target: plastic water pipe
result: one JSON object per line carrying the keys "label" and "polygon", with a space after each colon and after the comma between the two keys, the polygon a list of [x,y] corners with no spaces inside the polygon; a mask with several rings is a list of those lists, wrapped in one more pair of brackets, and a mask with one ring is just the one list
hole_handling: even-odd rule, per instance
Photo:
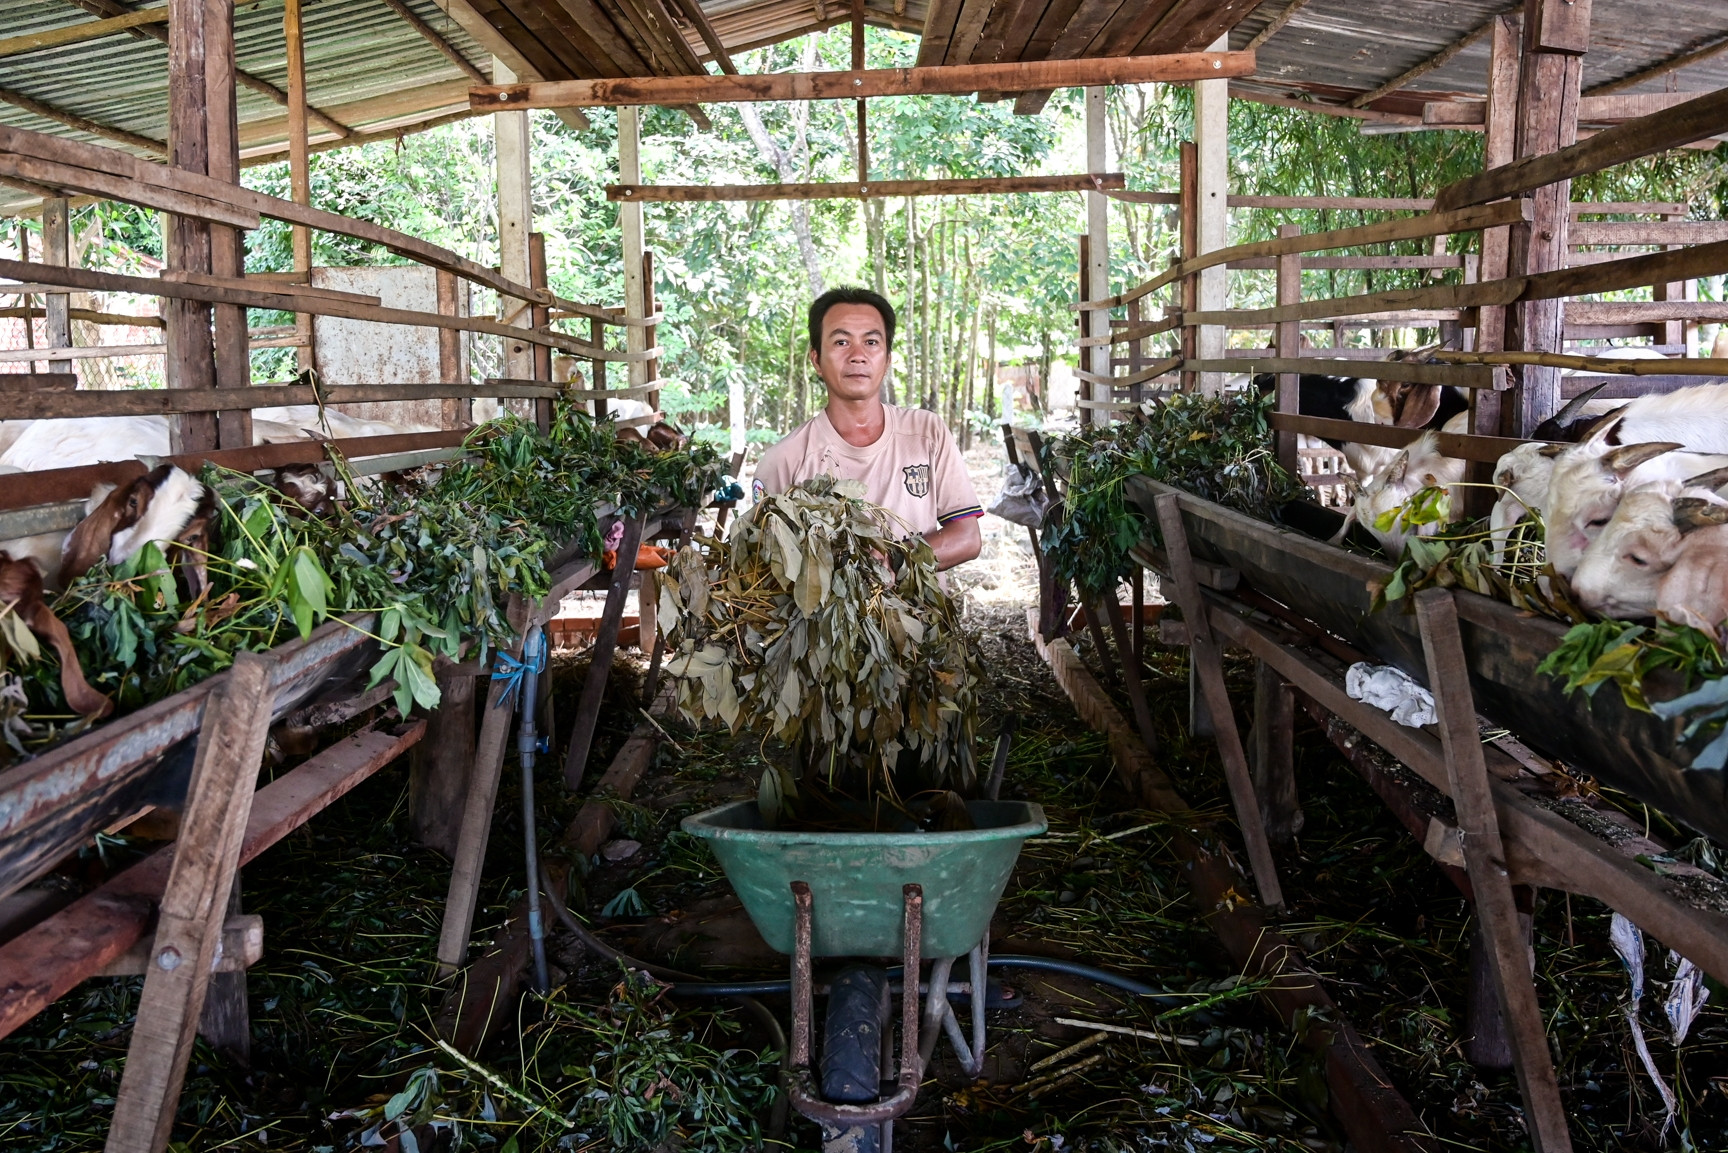
{"label": "plastic water pipe", "polygon": [[538,676],[545,663],[545,641],[543,627],[533,626],[524,639],[518,706],[520,710],[517,746],[522,779],[521,787],[528,898],[528,921],[534,968],[534,991],[544,994],[549,988],[549,975],[545,947],[545,932],[541,906],[541,890],[537,838],[534,770],[537,753],[543,751],[542,741],[536,732]]}

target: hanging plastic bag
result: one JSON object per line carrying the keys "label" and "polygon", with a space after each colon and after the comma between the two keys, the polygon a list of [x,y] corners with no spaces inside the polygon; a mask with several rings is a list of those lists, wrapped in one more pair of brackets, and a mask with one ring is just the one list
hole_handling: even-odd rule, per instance
{"label": "hanging plastic bag", "polygon": [[1023,461],[1012,465],[999,493],[988,507],[987,511],[1008,521],[1036,529],[1042,527],[1049,502],[1040,477]]}

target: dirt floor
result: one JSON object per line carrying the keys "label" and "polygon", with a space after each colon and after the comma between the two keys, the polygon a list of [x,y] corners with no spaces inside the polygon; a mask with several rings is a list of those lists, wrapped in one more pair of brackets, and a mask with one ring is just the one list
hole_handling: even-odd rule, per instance
{"label": "dirt floor", "polygon": [[[249,1073],[199,1047],[175,1135],[183,1150],[497,1149],[721,1150],[818,1146],[815,1128],[795,1117],[776,1135],[774,1035],[747,1006],[678,999],[580,942],[560,923],[551,927],[554,994],[527,1000],[476,1060],[440,1048],[434,1023],[444,996],[430,965],[450,865],[408,837],[405,763],[381,773],[246,869],[243,906],[266,921],[266,956],[249,976],[255,1044]],[[1026,846],[993,924],[994,951],[1080,960],[1128,974],[1170,995],[1143,1001],[1073,978],[1020,971],[1003,976],[1020,1005],[987,1013],[991,1043],[983,1079],[965,1079],[944,1046],[913,1114],[896,1127],[897,1150],[1345,1150],[1319,1067],[1260,1004],[1194,908],[1159,815],[1137,810],[1117,787],[1104,742],[1079,721],[1026,636],[1035,575],[1024,530],[987,517],[985,555],[957,574],[968,625],[993,681],[980,728],[985,758],[1004,717],[1018,721],[1003,794],[1041,803],[1051,828]],[[1463,900],[1320,734],[1298,714],[1298,774],[1307,824],[1278,860],[1294,905],[1284,922],[1424,1122],[1451,1148],[1525,1150],[1513,1076],[1474,1068],[1463,1057],[1469,914]],[[1728,1149],[1728,1025],[1720,986],[1678,1053],[1659,1009],[1671,964],[1651,941],[1651,985],[1640,1019],[1656,1064],[1681,1104],[1672,1128],[1633,1051],[1625,975],[1608,944],[1608,912],[1591,901],[1545,893],[1535,906],[1537,982],[1579,1150]],[[613,801],[619,831],[592,860],[570,860],[569,906],[603,942],[636,958],[706,977],[777,978],[787,963],[760,941],[702,843],[678,830],[682,817],[755,792],[763,750],[668,720],[670,736],[630,801]],[[35,1152],[100,1147],[125,1051],[139,980],[92,980],[0,1045],[0,1149]],[[1145,670],[1166,768],[1185,797],[1228,830],[1226,796],[1211,745],[1186,739],[1187,652],[1150,646]],[[490,939],[523,889],[520,812],[512,764],[499,799],[476,938]],[[628,655],[616,671],[593,764],[605,765],[640,720],[642,661]],[[549,854],[582,803],[542,773],[539,835]],[[554,667],[554,710],[568,722],[586,665],[579,656]],[[1045,1068],[1036,1063],[1094,1034],[1096,1023],[1125,1029]],[[994,493],[989,445],[974,450],[984,500]],[[138,848],[112,838],[91,852],[114,863]],[[1252,666],[1230,662],[1231,690],[1247,697]],[[787,998],[765,995],[759,1004],[784,1023]]]}

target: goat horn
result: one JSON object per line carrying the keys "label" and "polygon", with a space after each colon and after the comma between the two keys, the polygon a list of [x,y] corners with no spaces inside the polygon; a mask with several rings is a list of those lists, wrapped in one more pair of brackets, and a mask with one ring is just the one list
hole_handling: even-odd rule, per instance
{"label": "goat horn", "polygon": [[1728,506],[1700,498],[1690,497],[1681,497],[1674,500],[1672,515],[1673,524],[1684,535],[1697,529],[1728,523]]}
{"label": "goat horn", "polygon": [[1552,419],[1555,423],[1563,425],[1576,416],[1582,415],[1583,408],[1603,390],[1607,387],[1610,382],[1605,381],[1584,391],[1567,403]]}

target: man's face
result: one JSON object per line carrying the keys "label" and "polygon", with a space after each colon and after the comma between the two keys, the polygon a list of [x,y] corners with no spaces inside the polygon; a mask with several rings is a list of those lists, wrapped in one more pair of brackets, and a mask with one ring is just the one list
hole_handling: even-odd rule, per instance
{"label": "man's face", "polygon": [[857,401],[880,395],[881,384],[890,364],[886,326],[880,313],[873,305],[837,304],[828,309],[823,319],[821,345],[809,353],[811,362],[832,397],[848,401]]}

